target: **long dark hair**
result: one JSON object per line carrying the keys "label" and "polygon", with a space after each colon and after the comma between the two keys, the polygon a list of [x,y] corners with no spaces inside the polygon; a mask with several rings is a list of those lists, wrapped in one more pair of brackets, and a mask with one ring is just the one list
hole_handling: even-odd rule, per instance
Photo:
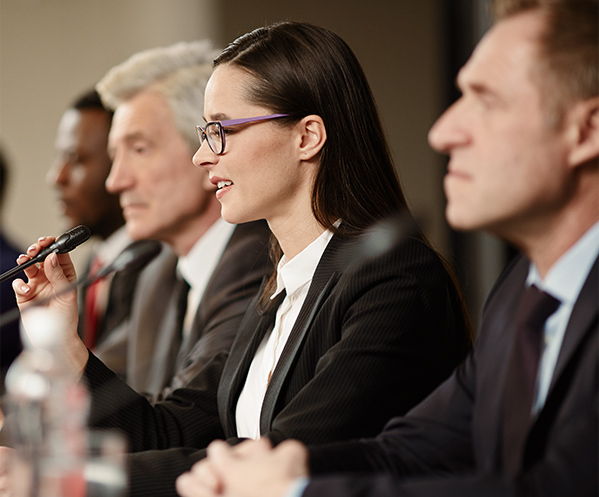
{"label": "long dark hair", "polygon": [[[324,227],[334,230],[333,223],[338,219],[344,220],[340,230],[349,233],[358,232],[380,219],[407,207],[391,157],[373,96],[360,64],[348,45],[336,34],[326,29],[305,23],[285,22],[257,29],[240,37],[228,46],[214,62],[215,67],[227,63],[235,64],[254,76],[254,84],[247,89],[249,101],[270,108],[273,112],[290,114],[292,122],[314,113],[323,119],[327,132],[327,140],[321,152],[319,169],[316,176],[312,197],[312,207],[315,217]],[[279,123],[285,125],[285,119],[280,119]]]}
{"label": "long dark hair", "polygon": [[[302,22],[283,22],[256,29],[240,37],[229,45],[214,61],[214,67],[225,64],[232,64],[247,71],[254,79],[246,90],[246,96],[249,101],[290,117],[275,120],[278,125],[295,122],[305,116],[315,114],[323,119],[327,133],[327,139],[320,153],[320,162],[312,193],[312,212],[322,226],[344,236],[358,235],[376,222],[394,215],[410,216],[409,211],[392,158],[373,95],[360,63],[350,48],[339,36],[328,29]],[[277,283],[273,274],[262,296],[262,304],[268,305],[268,298]],[[275,266],[282,254],[279,245],[273,237],[271,248]],[[427,243],[422,233],[418,232],[415,236]],[[339,219],[343,221],[337,229],[333,224]]]}

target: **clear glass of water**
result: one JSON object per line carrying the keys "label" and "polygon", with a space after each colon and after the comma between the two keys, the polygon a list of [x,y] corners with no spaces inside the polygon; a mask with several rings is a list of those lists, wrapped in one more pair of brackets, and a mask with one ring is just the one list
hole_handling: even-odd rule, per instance
{"label": "clear glass of water", "polygon": [[86,497],[125,497],[127,493],[127,478],[125,457],[127,446],[124,436],[118,432],[106,430],[94,430],[89,433],[88,452],[85,463],[84,474],[86,485]]}

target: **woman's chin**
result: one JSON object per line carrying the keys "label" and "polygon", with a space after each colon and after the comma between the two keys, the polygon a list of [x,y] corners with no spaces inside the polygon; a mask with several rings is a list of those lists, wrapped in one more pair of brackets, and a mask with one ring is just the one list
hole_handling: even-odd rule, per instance
{"label": "woman's chin", "polygon": [[255,220],[249,216],[237,212],[233,212],[229,209],[228,211],[224,206],[221,209],[221,217],[227,222],[231,224],[240,224],[248,222]]}

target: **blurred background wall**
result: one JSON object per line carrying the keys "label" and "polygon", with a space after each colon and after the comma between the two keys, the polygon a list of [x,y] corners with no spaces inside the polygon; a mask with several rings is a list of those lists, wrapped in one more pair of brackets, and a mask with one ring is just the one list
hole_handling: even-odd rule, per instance
{"label": "blurred background wall", "polygon": [[112,67],[138,51],[183,40],[210,38],[220,47],[249,30],[274,21],[289,20],[309,21],[332,29],[345,39],[361,61],[378,103],[405,192],[414,211],[429,238],[455,266],[464,285],[472,315],[475,319],[484,296],[505,261],[505,248],[490,238],[453,233],[444,222],[442,183],[445,160],[429,149],[426,139],[428,129],[455,95],[453,91],[455,74],[488,24],[485,0],[236,0],[0,0],[0,142],[11,164],[11,176],[2,213],[3,228],[24,248],[43,234],[60,234],[61,225],[54,203],[54,192],[45,182],[45,175],[54,158],[54,140],[59,118],[75,96],[93,85]]}

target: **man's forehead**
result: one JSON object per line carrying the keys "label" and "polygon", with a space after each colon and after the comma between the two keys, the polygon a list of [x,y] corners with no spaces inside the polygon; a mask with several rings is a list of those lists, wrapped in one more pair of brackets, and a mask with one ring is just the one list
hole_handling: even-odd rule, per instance
{"label": "man's forehead", "polygon": [[537,11],[529,11],[497,22],[485,35],[475,48],[470,58],[460,71],[458,77],[458,82],[460,86],[470,83],[472,79],[476,80],[481,79],[491,82],[499,82],[498,79],[520,79],[525,75],[529,76],[533,62],[538,58],[540,34],[543,28],[543,16]]}
{"label": "man's forehead", "polygon": [[141,138],[145,136],[153,135],[159,133],[160,129],[171,124],[170,116],[164,114],[163,109],[142,105],[132,105],[128,102],[124,102],[115,111],[110,132],[110,136],[113,140],[115,138],[126,139]]}

